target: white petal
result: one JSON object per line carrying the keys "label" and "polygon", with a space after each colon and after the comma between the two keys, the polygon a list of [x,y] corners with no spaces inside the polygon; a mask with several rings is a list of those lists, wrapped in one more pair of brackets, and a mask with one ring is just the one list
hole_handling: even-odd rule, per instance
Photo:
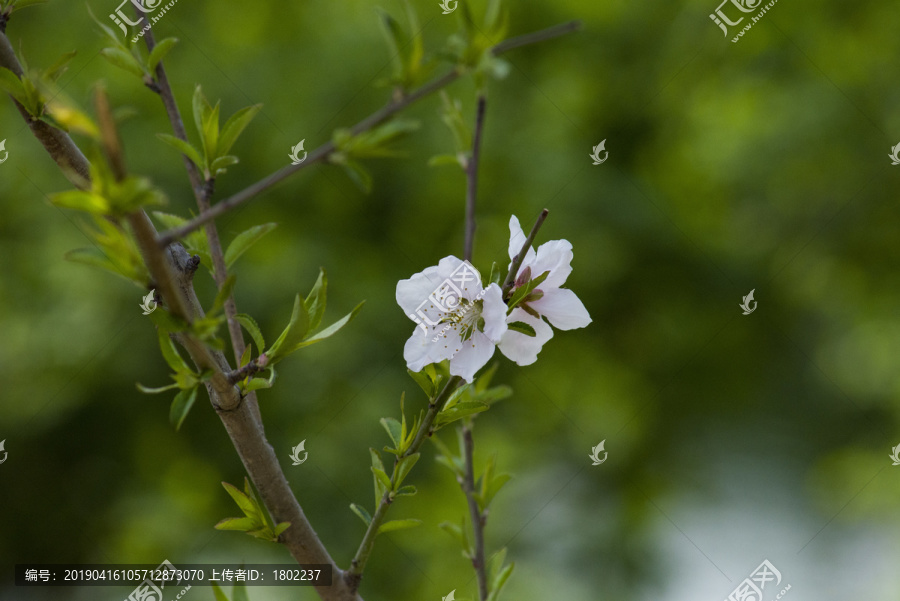
{"label": "white petal", "polygon": [[592,321],[586,309],[574,292],[568,289],[558,288],[544,291],[544,296],[540,299],[529,303],[530,306],[543,316],[547,318],[554,327],[561,330],[567,330],[585,327]]}
{"label": "white petal", "polygon": [[472,265],[451,255],[442,259],[437,267],[430,267],[406,280],[398,282],[396,290],[396,301],[411,320],[431,326],[438,324],[447,312],[457,308],[462,297],[473,301],[482,290],[480,275]]}
{"label": "white petal", "polygon": [[466,382],[471,382],[476,372],[486,364],[494,354],[495,346],[483,333],[476,331],[469,340],[464,343],[463,347],[450,361],[450,374],[461,376]]}
{"label": "white petal", "polygon": [[483,301],[482,315],[484,322],[484,333],[488,339],[495,343],[499,342],[502,336],[507,329],[507,324],[506,315],[507,307],[502,298],[502,291],[497,284],[492,283],[482,294]]}
{"label": "white petal", "polygon": [[532,316],[522,309],[516,307],[507,319],[510,323],[518,321],[527,323],[534,328],[536,336],[532,337],[513,330],[507,330],[503,336],[499,345],[501,352],[508,358],[521,366],[533,364],[537,359],[537,355],[543,345],[553,337],[552,328],[542,320]]}
{"label": "white petal", "polygon": [[538,249],[535,260],[531,263],[532,279],[546,271],[550,271],[549,277],[538,287],[543,291],[561,287],[572,271],[571,262],[573,258],[572,244],[565,240],[554,240],[542,244]]}
{"label": "white petal", "polygon": [[[528,237],[524,233],[516,216],[512,215],[509,223],[510,233],[510,241],[508,253],[511,261],[507,267],[507,272],[512,266],[512,261],[521,250]],[[519,273],[534,260],[535,254],[534,248],[530,246],[522,263],[519,269]],[[518,277],[518,273],[515,275]]]}
{"label": "white petal", "polygon": [[435,335],[441,332],[441,328],[437,329],[431,329],[426,333],[418,326],[404,345],[404,358],[409,369],[415,372],[421,371],[424,366],[451,358],[456,351],[462,347],[459,337],[445,334],[434,341]]}

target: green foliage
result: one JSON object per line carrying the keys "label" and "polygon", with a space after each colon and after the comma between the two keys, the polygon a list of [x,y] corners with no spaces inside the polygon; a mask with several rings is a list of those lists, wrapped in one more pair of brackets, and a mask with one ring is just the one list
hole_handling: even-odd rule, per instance
{"label": "green foliage", "polygon": [[272,542],[278,542],[278,537],[290,526],[290,522],[282,522],[275,525],[268,511],[263,505],[255,490],[251,486],[249,479],[245,477],[244,493],[227,482],[222,482],[223,486],[244,514],[243,518],[227,518],[222,520],[215,525],[215,529],[241,531],[259,539]]}
{"label": "green foliage", "polygon": [[507,75],[510,68],[507,62],[493,55],[491,48],[503,40],[507,32],[509,19],[508,11],[503,5],[503,0],[488,0],[484,17],[480,23],[476,22],[467,0],[460,0],[457,13],[461,24],[461,31],[450,38],[446,54],[461,67],[471,71],[477,87],[482,90],[488,76],[500,79]]}
{"label": "green foliage", "polygon": [[141,79],[143,83],[154,88],[158,83],[156,69],[158,65],[169,53],[179,41],[177,38],[165,38],[156,43],[152,51],[146,54],[142,51],[140,45],[132,43],[129,36],[123,38],[110,27],[98,19],[88,7],[91,17],[100,28],[110,46],[104,48],[99,52],[109,63]]}
{"label": "green foliage", "polygon": [[220,103],[212,106],[203,94],[201,86],[197,85],[192,102],[192,109],[195,126],[200,138],[200,148],[186,141],[164,133],[157,134],[159,139],[188,157],[202,172],[205,180],[209,181],[226,172],[227,167],[239,163],[239,158],[229,153],[240,135],[260,110],[263,105],[259,104],[237,110],[220,128]]}
{"label": "green foliage", "polygon": [[[201,230],[194,230],[181,240],[181,242],[189,253],[200,257],[201,264],[209,271],[210,275],[214,274],[209,244],[205,233]],[[153,215],[162,226],[167,229],[172,229],[185,224],[188,220],[179,216],[154,210]]]}
{"label": "green foliage", "polygon": [[380,22],[387,44],[392,63],[393,73],[390,79],[385,82],[407,91],[415,87],[429,76],[433,69],[433,63],[425,59],[424,45],[421,27],[414,9],[407,0],[404,2],[410,27],[410,36],[405,34],[397,21],[387,13],[379,9]]}
{"label": "green foliage", "polygon": [[352,180],[366,193],[371,192],[372,186],[371,176],[357,160],[365,158],[379,158],[403,156],[403,154],[392,147],[394,143],[412,132],[417,130],[419,126],[418,122],[409,119],[395,118],[365,132],[355,135],[348,129],[343,128],[335,131],[333,137],[333,142],[337,150],[329,155],[329,162],[341,166]]}
{"label": "green foliage", "polygon": [[0,3],[0,16],[8,17],[15,12],[20,9],[44,3],[45,3],[49,0],[2,0]]}
{"label": "green foliage", "polygon": [[508,397],[512,392],[508,386],[503,385],[491,388],[489,386],[499,364],[495,363],[472,383],[467,383],[455,390],[436,417],[433,426],[436,431],[448,424],[456,421],[488,410],[491,404]]}
{"label": "green foliage", "polygon": [[232,589],[232,597],[230,600],[216,581],[212,581],[211,584],[215,598],[215,601],[249,601],[249,597],[247,592],[247,588],[243,582],[239,581],[235,582]]}
{"label": "green foliage", "polygon": [[515,563],[505,564],[507,549],[504,547],[492,555],[487,561],[488,601],[497,601],[501,590],[511,575],[515,567]]}
{"label": "green foliage", "polygon": [[146,289],[150,279],[148,271],[138,248],[131,234],[120,224],[97,215],[91,215],[93,227],[88,226],[83,229],[91,240],[94,246],[68,251],[65,256],[67,260],[97,267],[133,282],[142,289]]}
{"label": "green foliage", "polygon": [[67,70],[69,62],[75,57],[77,51],[72,51],[61,56],[55,63],[45,70],[29,70],[23,57],[19,57],[23,67],[23,74],[18,76],[7,68],[0,67],[0,89],[6,92],[22,105],[32,118],[46,122],[55,127],[66,129],[64,125],[47,115],[45,98],[49,97],[44,91],[52,88],[61,75]]}
{"label": "green foliage", "polygon": [[513,309],[531,300],[538,300],[543,294],[536,291],[537,287],[546,280],[549,275],[550,271],[545,271],[536,278],[532,279],[513,289],[508,304],[508,309],[507,314],[511,313]]}
{"label": "green foliage", "polygon": [[277,223],[268,223],[251,227],[237,235],[224,252],[224,259],[227,267],[230,268],[236,261],[241,256],[252,246],[270,232],[277,227]]}
{"label": "green foliage", "polygon": [[297,293],[290,321],[278,338],[266,352],[269,365],[273,365],[292,353],[300,349],[322,341],[332,336],[344,327],[356,316],[363,306],[364,301],[359,304],[348,314],[328,327],[313,335],[310,334],[320,323],[325,310],[327,287],[327,279],[324,269],[321,269],[319,277],[306,300]]}
{"label": "green foliage", "polygon": [[450,130],[454,138],[456,154],[436,155],[429,160],[429,166],[438,166],[450,164],[455,164],[463,169],[467,168],[467,162],[471,156],[472,144],[472,134],[462,112],[462,104],[460,100],[450,98],[446,91],[441,90],[442,103],[441,116],[442,120]]}

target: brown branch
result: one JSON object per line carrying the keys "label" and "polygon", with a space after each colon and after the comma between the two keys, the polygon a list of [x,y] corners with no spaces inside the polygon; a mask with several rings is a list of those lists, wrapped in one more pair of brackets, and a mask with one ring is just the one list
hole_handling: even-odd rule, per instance
{"label": "brown branch", "polygon": [[538,217],[529,235],[523,245],[520,251],[513,260],[509,271],[501,287],[502,288],[504,299],[512,287],[516,274],[523,261],[537,234],[549,212],[545,207]]}
{"label": "brown branch", "polygon": [[[212,207],[209,211],[202,213],[183,225],[165,232],[159,237],[159,244],[165,246],[185,236],[207,222],[249,200],[293,174],[310,165],[328,157],[335,149],[333,142],[329,141],[309,153],[306,160],[298,165],[287,166]],[[460,67],[453,70],[406,95],[395,95],[386,106],[359,122],[350,129],[351,135],[357,135],[373,128],[408,106],[448,85],[465,73]],[[494,46],[491,51],[496,57],[515,48],[548,40],[580,29],[580,21],[567,23],[509,39]]]}
{"label": "brown branch", "polygon": [[[229,384],[223,372],[230,369],[223,354],[207,347],[186,334],[180,334],[175,337],[188,351],[195,363],[202,369],[213,369],[216,375],[206,384],[211,402],[223,423],[248,473],[256,484],[265,504],[277,522],[291,522],[291,526],[279,538],[299,564],[332,564],[335,583],[329,587],[316,587],[320,596],[327,601],[361,601],[360,597],[344,584],[343,572],[334,562],[310,525],[283,474],[278,461],[248,403],[243,403],[236,388]],[[169,308],[184,303],[184,314],[194,317],[202,317],[203,311],[193,289],[192,278],[196,263],[180,244],[173,244],[161,254],[157,244],[158,234],[146,213],[139,211],[129,216],[129,222],[152,277],[157,281],[165,303]],[[65,132],[40,122],[39,126],[30,128],[50,156],[66,173],[80,176],[72,183],[83,188],[90,184],[89,164],[83,154]],[[16,73],[22,72],[5,34],[0,32],[0,65]],[[27,113],[23,118],[32,125]]]}
{"label": "brown branch", "polygon": [[476,122],[471,156],[466,164],[467,188],[465,219],[466,226],[465,233],[464,259],[471,262],[473,253],[474,239],[476,226],[475,215],[480,149],[484,122],[486,99],[483,93],[478,95]]}
{"label": "brown branch", "polygon": [[481,601],[486,601],[488,594],[484,544],[484,536],[485,516],[481,511],[475,498],[474,461],[474,444],[471,427],[463,424],[462,428],[464,445],[465,474],[464,481],[460,483],[467,500],[473,528],[475,556],[471,558],[473,567],[476,572],[479,586],[479,597]]}
{"label": "brown branch", "polygon": [[[374,547],[375,540],[379,529],[393,500],[390,489],[383,496],[368,526],[365,534],[347,572],[344,575],[345,581],[355,592],[361,581],[363,572],[369,557]],[[432,425],[436,417],[452,394],[459,386],[462,381],[461,376],[452,376],[438,395],[430,401],[425,417],[419,427],[412,443],[402,456],[395,459],[395,464],[402,458],[417,453],[427,437],[433,434]],[[395,471],[390,478],[393,489]]]}

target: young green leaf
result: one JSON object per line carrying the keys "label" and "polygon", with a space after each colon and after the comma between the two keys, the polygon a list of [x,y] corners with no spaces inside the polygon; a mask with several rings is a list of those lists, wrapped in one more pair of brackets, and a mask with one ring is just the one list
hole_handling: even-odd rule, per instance
{"label": "young green leaf", "polygon": [[388,434],[394,444],[394,448],[397,449],[401,446],[403,439],[401,435],[401,425],[399,421],[391,417],[386,418],[381,418],[380,422]]}
{"label": "young green leaf", "polygon": [[[226,482],[221,482],[226,491],[236,503],[245,515],[249,517],[259,517],[255,503],[249,496],[236,487]],[[245,476],[245,485],[247,481]]]}
{"label": "young green leaf", "polygon": [[262,104],[258,104],[239,110],[227,120],[220,133],[218,145],[218,155],[224,155],[228,153],[240,135],[262,108]]}
{"label": "young green leaf", "polygon": [[351,503],[350,508],[367,526],[371,523],[372,519],[370,515],[365,508],[356,504]]}
{"label": "young green leaf", "polygon": [[203,161],[198,150],[189,143],[169,134],[159,133],[156,135],[162,141],[176,149],[190,159],[194,164],[200,168],[203,168]]}
{"label": "young green leaf", "polygon": [[243,581],[237,580],[233,586],[232,591],[232,601],[249,601],[246,585]]}
{"label": "young green leaf", "polygon": [[350,313],[327,328],[312,336],[304,340],[297,345],[294,350],[308,346],[326,339],[335,334],[350,322],[358,314],[365,302],[365,300],[356,306]]}
{"label": "young green leaf", "polygon": [[143,78],[145,74],[144,68],[132,54],[119,47],[109,47],[101,50],[100,54],[104,56],[110,63],[139,77]]}
{"label": "young green leaf", "polygon": [[219,530],[246,531],[250,530],[256,527],[256,523],[253,519],[246,517],[242,518],[226,518],[217,523],[214,528]]}
{"label": "young green leaf", "polygon": [[520,321],[516,321],[508,324],[508,329],[517,332],[524,334],[530,337],[535,337],[536,333],[533,327],[529,324],[525,322]]}
{"label": "young green leaf", "polygon": [[379,528],[377,534],[380,534],[393,531],[407,529],[416,527],[422,524],[422,520],[416,519],[405,519],[401,520],[394,520],[383,523]]}
{"label": "young green leaf", "polygon": [[26,93],[22,82],[18,76],[8,69],[0,67],[0,88],[15,98],[21,104],[26,104]]}
{"label": "young green leaf", "polygon": [[406,485],[398,489],[394,494],[395,497],[400,496],[414,496],[417,492],[417,488],[412,485]]}
{"label": "young green leaf", "polygon": [[240,313],[236,315],[236,318],[240,324],[244,327],[251,336],[256,344],[258,349],[262,349],[266,348],[264,338],[258,325],[254,318],[247,314]]}
{"label": "young green leaf", "polygon": [[170,421],[175,427],[178,431],[195,401],[197,396],[197,387],[182,390],[177,394],[170,407]]}
{"label": "young green leaf", "polygon": [[303,299],[297,294],[295,298],[294,306],[291,319],[288,325],[273,345],[266,353],[271,363],[273,363],[300,347],[296,346],[302,341],[308,332],[309,324],[309,314]]}
{"label": "young green leaf", "polygon": [[146,394],[156,394],[161,393],[168,390],[175,389],[179,387],[177,383],[161,387],[151,388],[153,387],[146,387],[139,383],[136,384],[139,391]]}
{"label": "young green leaf", "polygon": [[397,462],[395,489],[398,488],[408,474],[417,462],[420,455],[419,453],[415,453],[402,458]]}
{"label": "young green leaf", "polygon": [[277,227],[277,223],[267,223],[260,225],[254,226],[238,234],[229,245],[224,255],[225,262],[227,267],[231,267],[237,259],[247,251],[251,246],[257,242],[267,234]]}
{"label": "young green leaf", "polygon": [[74,50],[61,56],[58,60],[45,70],[43,74],[44,78],[50,82],[56,82],[61,75],[67,70],[69,62],[76,56],[77,52],[78,51]]}
{"label": "young green leaf", "polygon": [[223,155],[215,159],[210,166],[210,172],[212,177],[216,177],[227,172],[227,167],[240,163],[238,157],[231,155]]}
{"label": "young green leaf", "polygon": [[158,65],[179,41],[177,38],[173,38],[166,38],[157,43],[151,52],[148,59],[148,66],[151,74],[155,74],[157,65]]}
{"label": "young green leaf", "polygon": [[434,423],[435,427],[441,427],[454,421],[461,419],[465,417],[485,411],[490,407],[487,404],[475,401],[465,401],[457,404],[449,409],[442,410],[436,417]]}
{"label": "young green leaf", "polygon": [[227,597],[222,589],[218,586],[216,582],[211,582],[215,598],[215,601],[229,601],[228,597]]}
{"label": "young green leaf", "polygon": [[323,267],[321,268],[316,282],[306,299],[306,305],[308,309],[310,320],[310,330],[313,331],[319,327],[325,311],[326,306],[327,288],[327,275]]}
{"label": "young green leaf", "polygon": [[436,392],[433,382],[424,370],[419,372],[414,372],[408,369],[409,374],[430,399],[434,396]]}
{"label": "young green leaf", "polygon": [[158,330],[158,338],[163,357],[169,366],[176,372],[190,372],[192,371],[188,365],[178,352],[168,333],[162,330]]}
{"label": "young green leaf", "polygon": [[381,484],[384,490],[380,492],[382,497],[385,491],[392,490],[390,479],[384,471],[375,467],[369,469],[371,469],[376,478]]}

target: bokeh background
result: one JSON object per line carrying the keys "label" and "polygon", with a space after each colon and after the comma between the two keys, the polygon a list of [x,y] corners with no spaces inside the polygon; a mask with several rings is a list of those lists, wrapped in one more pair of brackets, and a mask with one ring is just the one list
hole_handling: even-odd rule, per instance
{"label": "bokeh background", "polygon": [[[483,270],[506,258],[509,215],[530,224],[544,206],[552,211],[538,241],[565,238],[575,246],[574,270],[568,281],[595,320],[584,330],[556,333],[533,366],[518,368],[499,355],[498,379],[516,392],[476,422],[476,464],[492,454],[513,478],[495,502],[486,533],[489,551],[506,545],[517,567],[502,598],[625,601],[723,599],[766,558],[781,571],[789,600],[897,599],[900,473],[888,456],[900,439],[900,212],[894,194],[900,172],[886,155],[900,140],[900,12],[892,3],[870,0],[781,0],[735,44],[708,18],[717,1],[650,2],[559,0],[511,5],[511,35],[581,18],[582,32],[508,54],[509,76],[489,84],[474,263]],[[88,245],[80,215],[52,207],[46,195],[70,188],[5,96],[0,103],[0,133],[10,157],[0,168],[0,435],[10,456],[0,467],[0,600],[124,599],[130,588],[18,589],[11,585],[15,562],[179,563],[291,561],[281,547],[211,527],[237,510],[219,482],[241,483],[244,471],[218,419],[202,395],[179,433],[168,424],[169,395],[145,397],[134,384],[161,385],[168,378],[151,323],[137,308],[143,292],[127,281],[62,259],[65,251]],[[401,347],[414,328],[394,301],[395,282],[462,250],[464,178],[457,168],[428,168],[428,158],[454,148],[435,95],[406,111],[422,128],[402,144],[406,158],[370,162],[375,190],[365,196],[334,166],[309,167],[218,222],[225,242],[250,225],[276,221],[280,226],[239,261],[236,300],[272,340],[289,318],[293,294],[310,290],[321,265],[330,275],[328,322],[367,299],[364,311],[340,335],[284,361],[275,389],[259,393],[268,436],[304,509],[339,565],[348,565],[364,529],[347,507],[352,501],[373,508],[368,448],[387,444],[378,418],[397,414],[405,390],[408,410],[426,402],[406,372]],[[255,102],[265,106],[234,149],[242,161],[218,181],[218,200],[287,165],[289,148],[303,138],[309,150],[384,104],[390,91],[374,84],[390,72],[373,2],[181,0],[152,30],[182,40],[165,63],[184,115],[196,83],[228,113]],[[195,208],[180,158],[154,136],[170,130],[158,98],[97,54],[105,45],[83,2],[54,1],[16,13],[6,32],[32,66],[47,66],[66,51],[79,50],[61,83],[69,97],[87,108],[93,83],[104,79],[114,103],[136,112],[122,127],[129,169],[150,176],[170,197],[169,211],[187,215]],[[389,517],[420,517],[425,526],[380,537],[361,590],[367,601],[475,596],[472,569],[438,524],[464,515],[464,498],[429,443],[411,479],[421,492],[396,504]],[[415,0],[428,52],[438,53],[459,23],[430,0]],[[252,601],[317,599],[311,588],[253,588]],[[473,119],[474,85],[465,78],[448,88]],[[309,460],[291,467],[289,449],[305,438]],[[593,167],[587,154],[604,138],[610,159]],[[593,468],[587,453],[603,439],[610,458]],[[760,305],[747,317],[737,305],[752,288]],[[200,272],[197,289],[208,304],[213,294],[210,277]],[[407,26],[400,1],[384,0],[380,5]],[[104,20],[117,1],[88,0]],[[211,601],[211,589],[194,587],[185,598]]]}

